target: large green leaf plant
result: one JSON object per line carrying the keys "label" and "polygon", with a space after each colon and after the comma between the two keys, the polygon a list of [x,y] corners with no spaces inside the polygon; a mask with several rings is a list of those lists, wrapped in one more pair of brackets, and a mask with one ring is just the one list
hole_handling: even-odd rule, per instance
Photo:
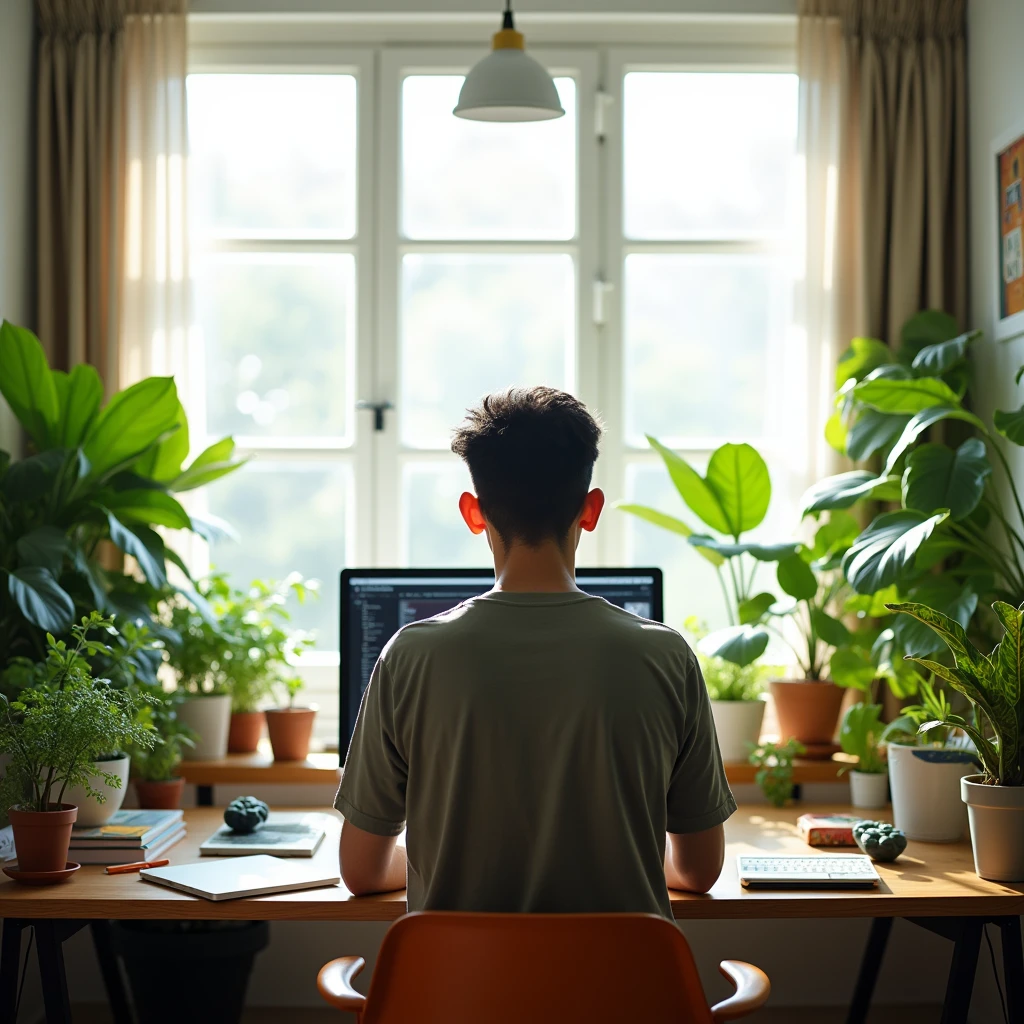
{"label": "large green leaf plant", "polygon": [[[29,452],[18,461],[0,451],[0,671],[16,655],[42,661],[47,651],[46,633],[67,637],[74,621],[94,610],[116,615],[121,623],[152,618],[152,595],[167,588],[169,562],[188,576],[184,563],[156,528],[196,532],[208,537],[214,526],[186,512],[175,495],[218,479],[240,466],[230,437],[216,442],[185,465],[189,449],[188,423],[172,377],[150,377],[117,393],[104,403],[101,380],[93,366],[81,363],[68,373],[50,368],[39,340],[29,331],[4,321],[0,329],[0,391],[27,435]],[[137,570],[130,573],[104,559],[105,541],[133,560]]]}
{"label": "large green leaf plant", "polygon": [[[997,411],[989,425],[964,405],[971,377],[968,354],[981,332],[960,333],[954,319],[937,311],[924,311],[906,322],[897,351],[874,339],[856,338],[837,367],[837,411],[827,427],[828,440],[855,461],[868,461],[868,466],[820,481],[803,496],[803,514],[848,508],[865,497],[900,505],[878,513],[852,543],[842,562],[850,587],[876,606],[874,614],[887,615],[886,604],[908,601],[930,606],[968,628],[982,602],[1002,600],[1017,606],[1024,598],[1024,506],[1000,443],[1005,440],[1024,446],[1024,407],[1015,412]],[[891,626],[895,644],[908,654],[925,657],[941,649],[943,641],[922,622],[900,615]],[[997,488],[997,476],[1001,477],[1010,499],[1004,503]]]}

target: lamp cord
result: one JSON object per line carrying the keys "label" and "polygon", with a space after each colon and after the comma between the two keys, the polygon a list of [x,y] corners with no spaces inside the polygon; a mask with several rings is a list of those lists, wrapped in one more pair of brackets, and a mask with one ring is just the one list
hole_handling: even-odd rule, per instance
{"label": "lamp cord", "polygon": [[993,945],[988,930],[988,925],[984,924],[983,929],[990,956],[994,976],[997,989],[999,996],[1003,1019],[1005,1024],[1009,1024],[1009,1020],[1002,985],[998,973]]}
{"label": "lamp cord", "polygon": [[503,30],[514,29],[514,22],[511,4],[511,0],[505,0],[505,7],[503,15]]}

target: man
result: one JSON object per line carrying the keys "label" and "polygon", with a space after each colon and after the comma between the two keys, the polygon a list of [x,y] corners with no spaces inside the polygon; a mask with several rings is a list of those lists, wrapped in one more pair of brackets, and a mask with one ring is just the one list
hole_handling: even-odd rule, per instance
{"label": "man", "polygon": [[[561,391],[540,387],[490,395],[456,432],[451,448],[467,462],[476,494],[463,493],[458,506],[470,531],[487,536],[497,576],[494,589],[443,614],[404,626],[383,649],[363,699],[335,806],[345,817],[340,848],[343,879],[356,895],[408,887],[408,908],[524,912],[645,911],[671,915],[666,886],[705,893],[722,871],[725,821],[736,808],[722,766],[706,691],[695,657],[678,633],[581,592],[574,582],[575,554],[582,532],[596,529],[606,499],[590,485],[601,429],[580,401]],[[407,854],[395,840],[407,825]]]}

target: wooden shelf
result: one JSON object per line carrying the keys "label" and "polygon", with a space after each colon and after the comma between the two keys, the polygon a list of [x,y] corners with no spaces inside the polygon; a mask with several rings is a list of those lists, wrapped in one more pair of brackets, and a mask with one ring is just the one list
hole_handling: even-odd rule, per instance
{"label": "wooden shelf", "polygon": [[269,750],[262,749],[252,754],[229,754],[223,759],[207,761],[182,761],[178,772],[186,782],[200,786],[256,784],[307,784],[336,785],[340,779],[339,758],[338,753],[313,753],[304,761],[283,762],[274,760]]}
{"label": "wooden shelf", "polygon": [[[256,784],[309,784],[336,785],[340,778],[339,754],[335,753],[314,753],[302,762],[275,762],[268,750],[262,749],[254,754],[233,754],[219,760],[205,761],[183,761],[178,772],[186,782],[200,786]],[[844,761],[850,761],[843,755],[835,755],[833,760],[799,760],[794,765],[794,783],[799,784],[841,781],[837,772]],[[728,780],[732,785],[754,783],[757,768],[747,763],[727,763],[725,767]]]}

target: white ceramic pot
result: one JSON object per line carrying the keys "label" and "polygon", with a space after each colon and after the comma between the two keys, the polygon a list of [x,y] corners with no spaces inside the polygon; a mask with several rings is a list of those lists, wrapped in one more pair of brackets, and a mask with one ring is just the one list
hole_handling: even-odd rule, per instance
{"label": "white ceramic pot", "polygon": [[888,761],[891,786],[894,825],[905,832],[908,839],[930,842],[955,842],[962,839],[967,829],[967,810],[960,797],[960,779],[978,770],[972,754],[967,750],[888,744]]}
{"label": "white ceramic pot", "polygon": [[744,701],[727,701],[711,700],[711,708],[722,758],[726,762],[747,762],[750,750],[749,745],[758,742],[766,704],[762,700]]}
{"label": "white ceramic pot", "polygon": [[107,823],[121,807],[126,795],[128,781],[130,758],[126,755],[117,759],[93,762],[96,773],[101,771],[117,777],[121,784],[117,787],[110,785],[98,774],[92,774],[90,785],[93,790],[103,795],[103,802],[91,797],[82,786],[68,787],[64,794],[63,803],[76,805],[79,810],[74,827],[97,827]]}
{"label": "white ceramic pot", "polygon": [[888,801],[888,795],[889,777],[887,772],[868,773],[855,770],[851,770],[849,774],[851,791],[851,803],[854,808],[863,809],[875,809],[884,808]]}
{"label": "white ceramic pot", "polygon": [[177,707],[177,718],[196,732],[195,747],[183,749],[183,757],[187,760],[219,760],[226,756],[230,724],[231,698],[230,694],[191,696]]}
{"label": "white ceramic pot", "polygon": [[981,877],[992,881],[1011,882],[1024,881],[1024,786],[985,785],[982,775],[969,775],[960,780],[962,800],[967,806],[976,873]]}

